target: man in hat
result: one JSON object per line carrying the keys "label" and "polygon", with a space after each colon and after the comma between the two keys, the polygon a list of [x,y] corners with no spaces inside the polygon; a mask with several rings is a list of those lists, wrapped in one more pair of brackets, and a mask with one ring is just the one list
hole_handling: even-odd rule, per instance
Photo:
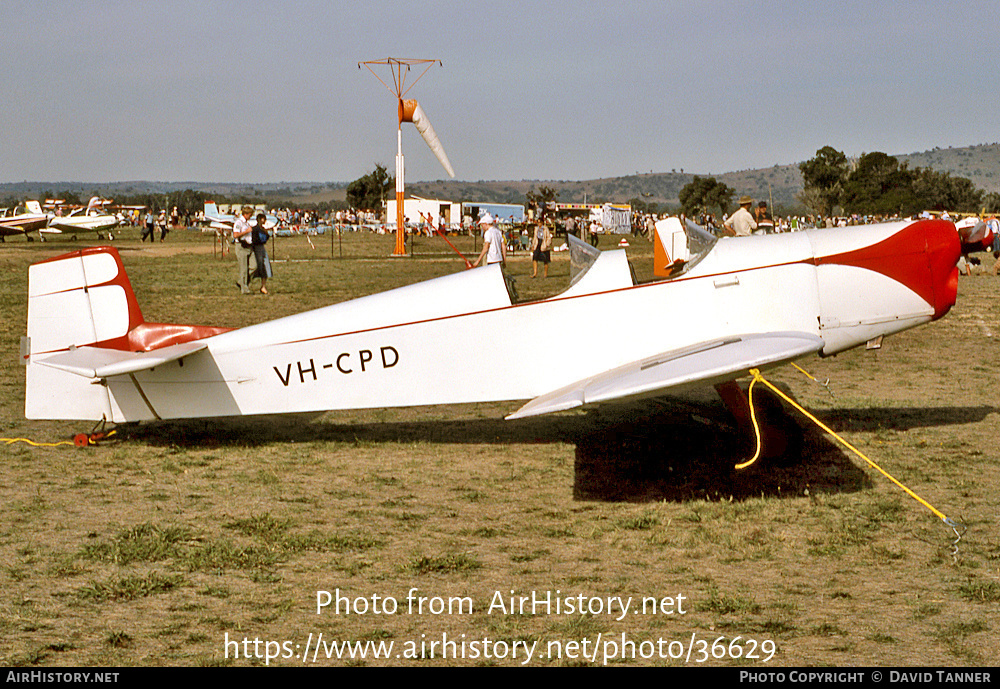
{"label": "man in hat", "polygon": [[752,205],[752,199],[748,196],[742,196],[739,200],[740,208],[729,218],[723,224],[723,234],[730,236],[749,236],[758,226],[753,216],[749,210]]}
{"label": "man in hat", "polygon": [[493,219],[488,212],[480,220],[480,225],[484,232],[484,246],[479,256],[472,266],[476,268],[485,257],[487,265],[505,262],[506,254],[506,249],[502,234],[493,223]]}

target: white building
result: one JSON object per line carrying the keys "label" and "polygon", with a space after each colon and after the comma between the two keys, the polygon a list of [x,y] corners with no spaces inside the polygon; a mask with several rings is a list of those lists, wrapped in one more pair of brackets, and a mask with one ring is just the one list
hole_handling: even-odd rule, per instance
{"label": "white building", "polygon": [[[461,222],[461,204],[449,201],[413,197],[404,199],[403,206],[405,221],[408,226],[419,226],[423,224],[422,219],[428,216],[435,219],[441,219],[447,227],[456,230],[460,228]],[[384,200],[384,209],[387,226],[395,227],[397,216],[396,199]]]}

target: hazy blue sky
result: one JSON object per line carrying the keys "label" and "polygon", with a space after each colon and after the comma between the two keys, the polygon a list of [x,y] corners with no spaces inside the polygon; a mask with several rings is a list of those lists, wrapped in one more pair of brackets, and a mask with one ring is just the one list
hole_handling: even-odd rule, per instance
{"label": "hazy blue sky", "polygon": [[[377,161],[392,169],[397,140],[394,97],[358,62],[394,56],[443,60],[412,89],[447,150],[458,179],[583,179],[676,169],[707,174],[802,161],[826,144],[852,155],[875,150],[898,153],[1000,141],[1000,59],[996,1],[819,2],[646,0],[639,2],[499,2],[178,1],[138,2],[4,0],[0,12],[4,34],[0,126],[5,134],[0,161],[0,181],[349,181],[369,172]],[[431,180],[446,176],[411,124],[403,127],[408,180]]]}

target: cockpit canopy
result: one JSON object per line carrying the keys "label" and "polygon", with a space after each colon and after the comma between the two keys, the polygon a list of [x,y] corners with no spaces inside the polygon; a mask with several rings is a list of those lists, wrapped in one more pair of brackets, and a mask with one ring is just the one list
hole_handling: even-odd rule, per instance
{"label": "cockpit canopy", "polygon": [[684,224],[678,217],[671,217],[658,221],[655,225],[654,252],[654,276],[671,278],[684,273],[708,254],[719,239],[690,220],[685,219]]}
{"label": "cockpit canopy", "polygon": [[[570,258],[570,286],[560,297],[573,296],[628,287],[636,284],[635,276],[623,250],[603,252],[571,235],[567,236]],[[719,239],[696,224],[688,222],[684,224],[677,217],[660,220],[656,225],[656,233],[654,249],[654,273],[657,277],[670,279],[682,275],[708,255]]]}

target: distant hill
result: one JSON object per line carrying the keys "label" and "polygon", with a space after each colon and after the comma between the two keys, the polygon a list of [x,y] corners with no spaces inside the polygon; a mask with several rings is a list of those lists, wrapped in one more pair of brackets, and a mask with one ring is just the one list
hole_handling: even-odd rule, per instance
{"label": "distant hill", "polygon": [[953,175],[970,179],[977,187],[989,192],[1000,192],[1000,142],[960,148],[934,149],[922,152],[896,156],[902,162],[907,162],[910,167],[931,168],[940,172],[947,172]]}
{"label": "distant hill", "polygon": [[[408,184],[407,190],[409,194],[434,198],[502,202],[524,203],[526,191],[544,186],[555,188],[560,202],[586,203],[625,202],[637,197],[645,202],[671,206],[679,206],[678,196],[681,189],[695,178],[695,173],[654,173],[580,181],[561,181],[541,180],[461,182],[441,181]],[[769,192],[777,206],[790,206],[796,203],[795,196],[802,191],[802,180],[797,164],[711,175],[736,190],[737,195],[749,194],[756,199],[767,199]]]}
{"label": "distant hill", "polygon": [[[636,197],[648,203],[672,206],[679,206],[678,193],[699,173],[669,172],[587,180],[451,181],[411,182],[406,188],[409,195],[457,201],[480,201],[500,203],[524,203],[527,191],[544,186],[555,188],[561,202],[626,202]],[[74,182],[25,182],[0,184],[0,199],[37,198],[46,192],[72,191],[87,199],[94,194],[110,197],[148,193],[165,193],[190,189],[231,197],[240,195],[265,198],[274,205],[316,204],[345,200],[347,182],[311,182],[254,184],[250,183],[129,181],[101,184]],[[925,167],[969,179],[978,187],[988,192],[1000,192],[1000,142],[959,148],[936,148],[919,153],[892,154],[911,167]],[[771,199],[779,209],[794,209],[803,186],[798,163],[724,173],[712,176],[734,189],[737,195],[747,194],[756,199]]]}
{"label": "distant hill", "polygon": [[[481,182],[461,182],[441,181],[409,184],[407,189],[410,194],[434,198],[523,203],[527,190],[545,185],[557,189],[561,202],[624,202],[637,197],[647,202],[678,206],[678,192],[695,177],[697,173],[652,173],[613,178],[579,181],[546,181],[536,180]],[[976,186],[988,192],[1000,192],[1000,144],[994,143],[960,148],[934,149],[920,153],[894,154],[902,163],[907,163],[911,168],[924,167],[970,179]],[[788,208],[796,206],[803,186],[799,163],[711,175],[735,190],[737,195],[747,194],[756,199],[772,198],[775,206]]]}
{"label": "distant hill", "polygon": [[240,195],[278,200],[284,199],[301,201],[307,198],[315,198],[314,203],[345,198],[347,182],[286,182],[270,183],[204,182],[191,181],[175,182],[153,181],[132,181],[101,183],[78,182],[74,181],[39,182],[25,181],[14,183],[0,183],[0,199],[11,198],[23,199],[36,198],[68,191],[75,193],[85,199],[95,195],[114,199],[123,196],[143,194],[165,194],[189,189],[228,197]]}

